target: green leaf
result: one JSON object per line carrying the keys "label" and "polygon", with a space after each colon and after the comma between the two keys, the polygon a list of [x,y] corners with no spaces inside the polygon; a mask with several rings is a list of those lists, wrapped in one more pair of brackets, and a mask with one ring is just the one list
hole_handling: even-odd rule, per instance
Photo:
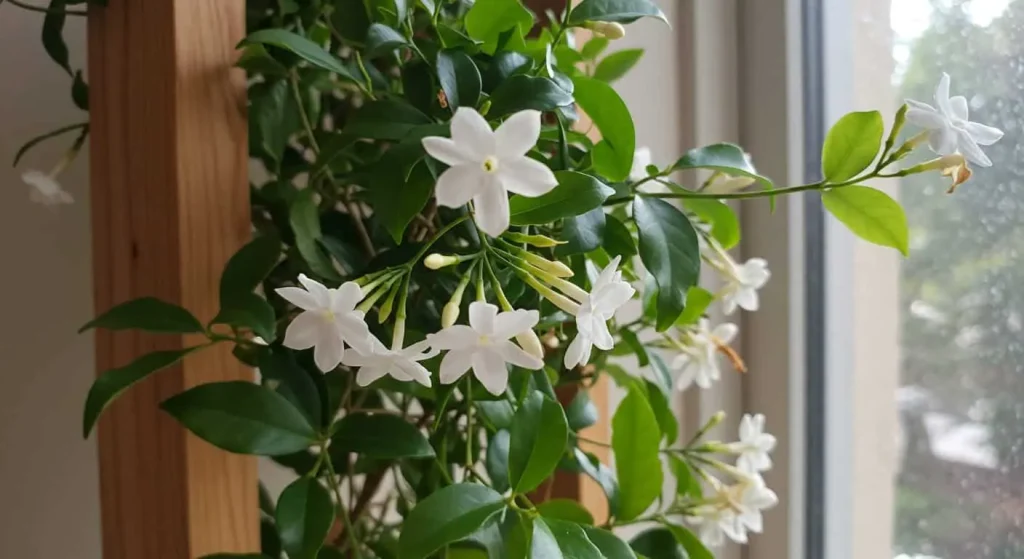
{"label": "green leaf", "polygon": [[499,117],[523,110],[530,109],[542,111],[548,111],[563,106],[572,104],[574,100],[573,95],[560,86],[553,80],[545,77],[539,77],[517,74],[506,79],[492,92],[490,100],[492,104],[488,114],[489,118]]}
{"label": "green leaf", "polygon": [[651,362],[646,349],[633,332],[625,328],[619,330],[620,336],[628,347],[636,356],[638,360],[638,364],[642,367],[645,367]]}
{"label": "green leaf", "polygon": [[301,126],[299,107],[286,80],[280,79],[268,84],[262,84],[250,88],[250,118],[253,129],[249,132],[256,135],[258,146],[279,167],[290,138]]}
{"label": "green leaf", "polygon": [[664,526],[674,537],[687,553],[687,559],[715,559],[714,555],[700,540],[693,532],[684,527],[665,523]]}
{"label": "green leaf", "polygon": [[680,496],[696,500],[703,499],[703,492],[699,480],[685,460],[674,454],[668,454],[668,462],[670,470],[676,479],[676,494]]}
{"label": "green leaf", "polygon": [[626,258],[637,254],[637,250],[636,243],[631,233],[624,223],[612,215],[607,215],[603,246],[606,251],[612,256],[621,256]]}
{"label": "green leaf", "polygon": [[34,147],[42,142],[76,130],[82,130],[87,133],[88,129],[88,122],[84,122],[62,127],[34,138],[30,140],[20,147],[15,156],[12,165],[16,167],[24,155]]}
{"label": "green leaf", "polygon": [[611,54],[602,59],[595,69],[593,78],[601,81],[610,83],[616,81],[627,73],[631,68],[637,64],[644,53],[644,49],[625,49]]}
{"label": "green leaf", "polygon": [[538,504],[536,509],[541,515],[547,519],[561,520],[571,522],[578,524],[590,525],[594,525],[594,519],[590,512],[579,503],[570,499],[553,499]]}
{"label": "green leaf", "polygon": [[686,304],[684,310],[675,323],[677,327],[695,324],[698,322],[714,299],[714,295],[709,291],[698,286],[694,286],[687,291]]}
{"label": "green leaf", "polygon": [[265,351],[258,362],[260,373],[263,380],[272,382],[274,391],[283,396],[305,415],[311,425],[318,426],[324,425],[331,419],[327,415],[326,404],[311,373],[297,364],[291,354],[273,347],[272,351]]}
{"label": "green leaf", "polygon": [[276,317],[273,307],[262,297],[252,292],[240,292],[233,295],[225,302],[211,324],[225,324],[240,329],[249,329],[268,343],[274,341],[276,334]]}
{"label": "green leaf", "polygon": [[658,286],[657,309],[657,331],[665,331],[675,322],[685,307],[688,290],[698,283],[700,268],[700,258],[697,234],[685,215],[668,202],[655,198],[635,197],[633,207],[633,213],[639,232],[640,255],[644,265],[654,277]]}
{"label": "green leaf", "polygon": [[272,559],[269,557],[259,553],[215,553],[217,554],[205,555],[198,559]]}
{"label": "green leaf", "polygon": [[610,40],[604,37],[596,36],[592,36],[583,46],[580,51],[581,56],[586,60],[591,60],[595,59],[607,48],[610,43]]}
{"label": "green leaf", "polygon": [[535,523],[543,523],[548,527],[562,553],[563,557],[569,559],[604,559],[602,553],[589,539],[581,526],[570,522],[546,518],[535,519]]}
{"label": "green leaf", "polygon": [[483,76],[483,83],[486,90],[491,91],[515,73],[528,71],[532,66],[532,60],[524,54],[510,51],[500,51],[495,54]]}
{"label": "green leaf", "polygon": [[566,410],[567,421],[570,429],[576,431],[589,427],[597,423],[600,415],[597,407],[590,398],[588,390],[580,389],[575,396]]}
{"label": "green leaf", "polygon": [[633,120],[625,103],[610,85],[599,80],[578,75],[572,80],[575,89],[574,94],[577,103],[590,118],[601,133],[602,139],[593,149],[591,154],[595,170],[610,181],[623,181],[629,176],[632,166],[635,149],[635,132]]}
{"label": "green leaf", "polygon": [[72,74],[69,62],[69,52],[63,36],[63,31],[66,18],[66,0],[51,0],[43,22],[42,33],[42,42],[45,50],[50,57],[54,61],[70,75]]}
{"label": "green leaf", "polygon": [[511,426],[515,411],[507,400],[492,400],[488,401],[478,401],[474,404],[480,412],[493,428],[500,430],[507,429]]}
{"label": "green leaf", "polygon": [[634,519],[644,512],[661,493],[663,474],[659,457],[660,428],[654,412],[640,388],[633,386],[614,414],[612,422],[612,444],[619,486],[619,507],[616,515],[619,520],[626,521]]}
{"label": "green leaf", "polygon": [[281,257],[281,244],[279,239],[274,236],[263,235],[255,238],[245,245],[231,257],[227,263],[221,276],[219,291],[220,303],[222,307],[239,294],[251,294],[263,281],[267,277],[277,264]]}
{"label": "green leaf", "polygon": [[445,545],[465,538],[481,527],[490,516],[504,507],[504,500],[501,494],[486,486],[469,483],[461,483],[446,487],[432,494],[418,503],[405,519],[399,540],[399,559],[421,559],[430,555]]}
{"label": "green leaf", "polygon": [[107,406],[129,388],[151,374],[174,364],[186,355],[204,346],[174,350],[168,350],[149,353],[138,358],[126,366],[106,371],[99,376],[93,383],[89,391],[84,409],[83,426],[83,439],[88,437],[100,416]]}
{"label": "green leaf", "polygon": [[258,74],[263,74],[278,78],[287,77],[288,71],[286,67],[271,56],[264,46],[259,44],[245,46],[235,65],[243,69],[251,76]]}
{"label": "green leaf", "polygon": [[371,23],[364,0],[333,0],[334,9],[330,19],[333,27],[340,35],[346,39],[360,43],[365,42],[368,29]]}
{"label": "green leaf", "polygon": [[[406,227],[426,205],[432,193],[436,182],[427,165],[415,163],[422,158],[422,149],[419,142],[411,142],[391,149],[384,159],[389,164],[375,168],[375,175],[371,180],[372,188],[369,194],[370,200],[376,216],[387,230],[396,244],[401,244]],[[406,174],[404,170],[409,160],[415,158],[411,172]]]}
{"label": "green leaf", "polygon": [[605,200],[614,193],[613,189],[592,176],[574,171],[558,171],[554,173],[559,184],[548,193],[541,196],[532,198],[516,195],[510,199],[510,208],[511,224],[516,225],[545,224],[562,218],[578,216],[600,207]]}
{"label": "green leaf", "polygon": [[341,279],[330,258],[318,242],[322,236],[319,212],[312,189],[304,189],[298,193],[292,201],[289,210],[289,221],[295,236],[295,246],[313,273],[328,280],[337,281]]}
{"label": "green leaf", "polygon": [[115,330],[135,329],[158,333],[204,333],[203,325],[191,313],[177,305],[171,304],[152,297],[144,297],[125,302],[112,308],[86,324],[79,329],[79,333],[95,328]]}
{"label": "green leaf", "polygon": [[275,517],[283,546],[290,559],[315,559],[334,522],[335,516],[335,508],[331,496],[315,477],[302,477],[292,483],[284,489],[278,501]]}
{"label": "green leaf", "polygon": [[414,107],[398,99],[387,99],[371,102],[358,109],[355,113],[346,123],[344,130],[345,134],[361,138],[389,140],[401,140],[411,133],[417,127],[431,124],[435,121]]}
{"label": "green leaf", "polygon": [[671,170],[707,169],[722,172],[734,176],[746,176],[758,180],[767,188],[773,188],[771,180],[759,174],[754,167],[741,147],[732,144],[720,143],[692,149],[685,154],[672,166]]}
{"label": "green leaf", "polygon": [[648,402],[655,415],[660,430],[667,445],[671,446],[678,438],[678,424],[676,416],[671,407],[668,396],[661,387],[649,380],[645,380],[647,391]]}
{"label": "green leaf", "polygon": [[358,81],[344,65],[335,57],[314,42],[302,36],[283,29],[261,29],[250,34],[238,45],[259,44],[268,45],[287,50],[313,65],[332,72],[352,81]]}
{"label": "green leaf", "polygon": [[878,245],[897,248],[905,257],[908,253],[908,229],[906,217],[901,206],[884,192],[866,186],[853,185],[842,187],[832,188],[823,193],[821,198],[825,208],[855,234],[865,240]]}
{"label": "green leaf", "polygon": [[245,381],[230,381],[199,385],[162,402],[160,406],[196,435],[217,447],[235,453],[273,456],[293,453],[307,448],[316,442],[317,433],[304,415],[282,396],[270,390]]}
{"label": "green leaf", "polygon": [[558,464],[565,451],[568,433],[567,419],[560,404],[538,392],[533,392],[522,404],[514,417],[510,432],[509,459],[509,479],[512,489],[518,493],[525,493],[534,489],[550,476]]}
{"label": "green leaf", "polygon": [[366,57],[371,58],[390,53],[399,48],[407,46],[408,42],[405,37],[389,26],[378,23],[373,23],[368,28],[366,34]]}
{"label": "green leaf", "polygon": [[[564,556],[554,535],[548,525],[539,518],[525,519],[529,532],[524,534],[520,531],[510,534],[511,538],[505,540],[512,540],[515,542],[507,544],[507,559],[562,559]],[[524,544],[514,540],[528,538]]]}
{"label": "green leaf", "polygon": [[76,107],[84,111],[89,111],[89,88],[86,82],[85,83],[83,72],[80,70],[75,72],[72,88],[72,100]]}
{"label": "green leaf", "polygon": [[650,353],[651,365],[655,373],[653,381],[657,388],[663,393],[666,398],[670,398],[674,384],[675,375],[662,358],[657,352]]}
{"label": "green leaf", "polygon": [[434,449],[419,429],[398,415],[354,413],[345,416],[336,423],[331,441],[332,447],[378,459],[421,458],[430,458],[435,456]]}
{"label": "green leaf", "polygon": [[437,53],[436,68],[439,81],[447,99],[448,105],[452,112],[463,106],[471,108],[476,107],[482,88],[482,80],[480,72],[470,57],[464,52],[460,50],[443,50]]}
{"label": "green leaf", "polygon": [[560,256],[589,252],[601,246],[605,236],[606,222],[606,215],[603,208],[599,206],[579,216],[565,218],[560,238],[565,244],[556,247],[556,254]]}
{"label": "green leaf", "polygon": [[735,213],[729,205],[719,200],[703,198],[690,198],[683,200],[684,207],[695,214],[703,221],[711,225],[711,235],[724,249],[728,250],[739,244],[741,237],[739,221]]}
{"label": "green leaf", "polygon": [[499,36],[504,32],[515,27],[525,36],[533,25],[534,21],[533,14],[518,0],[476,0],[466,14],[465,19],[465,27],[469,36],[484,43],[483,50],[488,53],[493,53],[497,47]]}
{"label": "green leaf", "polygon": [[600,551],[605,559],[636,559],[636,555],[628,544],[610,532],[602,529],[589,527],[583,527],[588,538]]}
{"label": "green leaf", "polygon": [[589,454],[578,448],[573,450],[575,461],[584,473],[593,479],[600,485],[608,500],[610,512],[614,515],[617,514],[619,503],[619,486],[614,472],[594,456]]}
{"label": "green leaf", "polygon": [[501,492],[505,492],[509,489],[508,458],[509,453],[510,435],[509,431],[502,429],[494,434],[487,445],[485,461],[485,467],[494,489]]}
{"label": "green leaf", "polygon": [[642,17],[653,17],[669,23],[664,14],[652,0],[584,0],[573,9],[569,18],[569,25],[578,25],[588,21],[600,21],[630,23]]}
{"label": "green leaf", "polygon": [[884,122],[881,113],[877,111],[849,113],[840,119],[828,132],[822,150],[822,171],[824,179],[831,183],[839,183],[852,179],[871,165],[879,151],[884,132]]}
{"label": "green leaf", "polygon": [[671,532],[664,528],[656,527],[640,533],[629,542],[631,548],[639,555],[652,559],[689,559]]}

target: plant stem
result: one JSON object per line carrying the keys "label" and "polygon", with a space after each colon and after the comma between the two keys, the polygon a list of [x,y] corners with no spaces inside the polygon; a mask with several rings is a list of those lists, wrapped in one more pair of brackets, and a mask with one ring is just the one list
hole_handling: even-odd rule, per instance
{"label": "plant stem", "polygon": [[465,215],[454,220],[440,230],[428,241],[424,245],[409,262],[407,265],[410,269],[414,266],[416,262],[420,261],[429,249],[443,236],[452,229],[469,218],[469,216]]}
{"label": "plant stem", "polygon": [[61,10],[57,10],[46,7],[37,6],[26,3],[19,0],[6,0],[11,4],[17,7],[30,11],[49,14],[61,14],[73,16],[79,16],[84,17],[88,15],[87,11],[74,10],[70,9]]}
{"label": "plant stem", "polygon": [[608,443],[594,440],[583,437],[577,435],[577,440],[590,444],[606,448],[612,448],[612,445]]}
{"label": "plant stem", "polygon": [[297,106],[299,110],[300,118],[312,148],[315,153],[319,156],[320,148],[315,137],[313,127],[304,103],[302,97],[299,87],[299,81],[296,73],[292,72],[289,76],[289,81],[291,88],[291,92],[295,100]]}
{"label": "plant stem", "polygon": [[471,470],[473,465],[472,454],[473,417],[472,375],[466,375],[466,391],[467,405],[466,418],[467,422],[466,431],[466,450],[465,463],[467,470]]}
{"label": "plant stem", "polygon": [[329,476],[329,484],[336,497],[338,509],[340,510],[343,523],[343,529],[346,534],[354,555],[357,559],[363,557],[354,531],[354,526],[341,496],[341,490],[333,464],[327,452],[326,444],[321,446],[321,455],[327,455],[326,463]]}

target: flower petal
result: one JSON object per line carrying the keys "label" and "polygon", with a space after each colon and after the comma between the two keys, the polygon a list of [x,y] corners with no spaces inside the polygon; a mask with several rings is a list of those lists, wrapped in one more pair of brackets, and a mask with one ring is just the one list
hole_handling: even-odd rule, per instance
{"label": "flower petal", "polygon": [[479,336],[470,326],[458,324],[444,329],[436,333],[428,335],[427,340],[434,349],[441,350],[463,350],[468,349],[474,346]]}
{"label": "flower petal", "polygon": [[528,310],[518,309],[511,311],[503,312],[494,317],[492,335],[497,339],[506,340],[521,333],[528,331],[535,326],[539,321],[539,313],[535,310]]}
{"label": "flower petal", "polygon": [[623,305],[632,298],[636,291],[632,286],[624,282],[619,282],[607,286],[598,293],[591,303],[598,311],[603,318],[611,318],[617,309]]}
{"label": "flower petal", "polygon": [[726,344],[730,343],[736,336],[738,332],[738,328],[735,324],[729,323],[724,323],[715,327],[711,332],[712,336]]}
{"label": "flower petal", "polygon": [[410,378],[423,386],[430,387],[432,384],[429,371],[423,366],[417,363],[409,361],[400,361],[396,363],[397,367]]}
{"label": "flower petal", "polygon": [[745,414],[741,420],[739,428],[739,437],[741,441],[746,442],[752,439],[758,435],[759,431],[756,427],[754,415]]}
{"label": "flower petal", "polygon": [[909,99],[905,101],[908,105],[908,110],[906,116],[908,122],[917,126],[928,129],[936,129],[946,127],[948,123],[947,118],[930,105]]}
{"label": "flower petal", "polygon": [[283,345],[291,349],[302,350],[307,349],[314,346],[319,338],[319,331],[326,327],[323,318],[315,311],[310,312],[308,311],[297,315],[288,326],[286,330]]}
{"label": "flower petal", "polygon": [[747,311],[757,311],[759,308],[759,298],[756,289],[752,288],[742,288],[737,291],[735,298],[736,304],[741,308]]}
{"label": "flower petal", "polygon": [[331,292],[323,285],[316,281],[309,278],[304,274],[299,274],[298,279],[299,283],[307,290],[317,303],[318,308],[327,309],[331,307]]}
{"label": "flower petal", "polygon": [[937,107],[945,116],[950,117],[954,116],[954,114],[950,100],[950,76],[944,72],[936,89],[934,99]]}
{"label": "flower petal", "polygon": [[[386,367],[380,366],[364,366],[359,369],[356,378],[357,385],[364,387],[381,378],[387,373]],[[353,352],[345,352],[349,354]]]}
{"label": "flower petal", "polygon": [[593,345],[605,351],[610,350],[614,347],[614,340],[605,322],[603,321],[599,321],[595,323],[591,333],[590,333],[593,338]]}
{"label": "flower petal", "polygon": [[503,360],[507,363],[520,367],[532,370],[542,369],[545,363],[540,359],[530,354],[511,341],[504,341],[497,345],[497,350]]}
{"label": "flower petal", "polygon": [[476,163],[472,153],[469,153],[458,144],[449,138],[439,137],[426,137],[422,139],[422,144],[426,152],[435,159],[447,165],[452,166],[470,164]]}
{"label": "flower petal", "polygon": [[600,288],[611,283],[616,274],[619,265],[621,261],[621,256],[615,256],[611,262],[602,270],[593,284],[593,288],[595,291]]}
{"label": "flower petal", "polygon": [[508,196],[504,188],[493,185],[487,185],[487,187],[480,190],[473,198],[476,222],[480,229],[492,237],[498,237],[508,229],[510,222],[510,213]]}
{"label": "flower petal", "polygon": [[472,354],[472,366],[474,375],[491,394],[498,396],[505,392],[508,382],[508,371],[505,362],[499,352],[492,349],[483,349]]}
{"label": "flower petal", "polygon": [[331,310],[336,313],[348,313],[354,310],[356,306],[363,298],[363,293],[361,287],[354,282],[349,281],[343,284],[337,289],[331,291]]}
{"label": "flower petal", "polygon": [[992,166],[992,161],[986,156],[977,143],[965,130],[957,130],[958,145],[959,149],[968,160],[977,165],[983,167],[988,167]]}
{"label": "flower petal", "polygon": [[968,120],[968,104],[966,98],[963,96],[955,96],[950,99],[950,103],[953,116],[963,120]]}
{"label": "flower petal", "polygon": [[578,333],[567,348],[564,355],[563,362],[565,368],[571,370],[577,366],[586,364],[583,360],[583,355],[588,346],[592,345],[589,339],[583,334]]}
{"label": "flower petal", "polygon": [[514,114],[504,121],[495,132],[496,154],[500,159],[521,157],[536,145],[541,131],[541,112],[534,110],[523,110]]}
{"label": "flower petal", "polygon": [[450,127],[452,140],[456,143],[461,151],[468,155],[472,155],[474,160],[483,161],[486,157],[496,155],[496,141],[494,133],[485,119],[474,109],[466,107],[460,107],[452,118]]}
{"label": "flower petal", "polygon": [[552,171],[543,163],[527,157],[521,157],[500,160],[498,174],[504,188],[511,192],[528,197],[536,197],[550,192],[558,183],[557,179]]}
{"label": "flower petal", "polygon": [[498,306],[481,301],[474,301],[469,306],[469,323],[473,330],[480,335],[487,336],[494,336],[495,320],[498,314]]}
{"label": "flower petal", "polygon": [[488,186],[492,182],[486,172],[480,167],[476,165],[458,165],[447,168],[438,178],[435,188],[435,195],[438,205],[456,208],[465,204],[482,190],[483,186]]}
{"label": "flower petal", "polygon": [[955,131],[949,127],[941,127],[933,130],[929,135],[929,147],[936,153],[940,155],[949,155],[957,151],[957,136]]}
{"label": "flower petal", "polygon": [[344,355],[344,342],[329,329],[323,329],[319,331],[319,338],[314,348],[314,362],[321,371],[326,373],[336,368],[341,362]]}
{"label": "flower petal", "polygon": [[342,315],[336,315],[335,320],[335,325],[338,335],[337,337],[349,345],[366,353],[371,351],[371,336],[367,324],[362,318],[361,313],[352,312]]}
{"label": "flower petal", "polygon": [[317,301],[311,293],[303,289],[295,287],[283,287],[275,289],[275,292],[290,303],[299,308],[307,311],[316,310],[320,310],[326,307],[319,307]]}
{"label": "flower petal", "polygon": [[475,352],[471,350],[452,350],[447,353],[442,360],[440,367],[439,377],[442,384],[452,384],[466,373],[473,364],[473,357]]}
{"label": "flower petal", "polygon": [[1002,138],[1004,134],[1001,130],[993,127],[978,123],[973,122],[969,122],[964,125],[967,132],[977,144],[984,145],[989,145],[993,144]]}

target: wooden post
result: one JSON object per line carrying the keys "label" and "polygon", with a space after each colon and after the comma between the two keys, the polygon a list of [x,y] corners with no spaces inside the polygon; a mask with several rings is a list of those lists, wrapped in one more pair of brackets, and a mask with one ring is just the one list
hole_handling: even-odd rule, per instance
{"label": "wooden post", "polygon": [[[249,237],[244,75],[230,66],[236,58],[234,47],[244,34],[244,0],[110,0],[107,7],[91,5],[88,26],[89,79],[91,86],[91,177],[95,295],[97,312],[134,297],[150,295],[180,304],[205,320],[217,311],[217,282],[224,263]],[[194,356],[132,389],[111,408],[98,429],[104,558],[109,559],[185,559],[221,551],[255,551],[259,548],[256,462],[252,458],[226,454],[188,434],[158,408],[158,402],[197,383],[250,377],[251,373],[232,359],[226,346]],[[99,331],[96,335],[96,363],[99,371],[125,364],[142,353],[197,343],[197,339]]]}

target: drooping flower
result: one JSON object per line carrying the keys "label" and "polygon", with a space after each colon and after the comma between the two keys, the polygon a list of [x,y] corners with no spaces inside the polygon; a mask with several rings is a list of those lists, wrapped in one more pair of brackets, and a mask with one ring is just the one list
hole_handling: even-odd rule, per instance
{"label": "drooping flower", "polygon": [[745,472],[754,473],[768,470],[773,466],[769,454],[774,448],[776,444],[776,438],[771,434],[764,432],[765,418],[764,414],[745,414],[741,420],[739,428],[739,441],[727,445],[729,451],[738,454],[737,461],[737,467]]}
{"label": "drooping flower", "polygon": [[723,254],[717,267],[722,272],[725,283],[719,294],[721,298],[724,314],[732,314],[738,307],[748,311],[756,311],[759,307],[758,290],[766,284],[770,277],[770,272],[767,267],[767,262],[760,258],[751,258],[741,265]]}
{"label": "drooping flower", "polygon": [[533,328],[540,320],[537,310],[515,310],[498,313],[498,306],[477,300],[469,305],[469,325],[453,325],[427,337],[429,344],[437,350],[447,350],[440,367],[440,381],[444,384],[452,384],[472,368],[474,375],[491,394],[500,395],[506,390],[508,382],[508,364],[534,370],[542,368],[544,364],[542,360],[528,353],[510,340],[515,337]]}
{"label": "drooping flower", "polygon": [[742,371],[742,362],[733,356],[729,345],[738,333],[737,325],[729,323],[720,324],[711,330],[708,319],[701,319],[695,328],[682,333],[676,348],[681,352],[672,361],[672,369],[679,372],[675,385],[678,390],[684,390],[694,383],[702,389],[707,389],[721,377],[718,353],[723,352],[731,357],[734,364]]}
{"label": "drooping flower", "polygon": [[724,535],[738,543],[746,543],[748,532],[760,533],[763,529],[762,511],[773,507],[779,502],[776,494],[766,486],[760,475],[740,476],[736,483],[728,486],[715,478],[709,477],[713,493],[705,502],[694,509],[689,521],[700,527],[699,536],[707,545],[716,547],[724,543]]}
{"label": "drooping flower", "polygon": [[564,357],[564,366],[569,369],[588,363],[594,345],[603,350],[613,349],[614,341],[606,323],[611,319],[619,308],[632,298],[636,290],[628,283],[622,280],[622,275],[618,268],[621,258],[617,255],[600,273],[591,290],[581,301],[576,315],[577,335],[567,348]]}
{"label": "drooping flower", "polygon": [[294,287],[283,287],[275,290],[280,296],[304,311],[294,318],[287,328],[283,345],[292,349],[302,350],[314,347],[314,360],[318,368],[324,372],[332,370],[341,362],[345,354],[346,345],[354,347],[364,352],[370,352],[370,334],[364,319],[364,313],[354,309],[363,297],[362,289],[353,282],[348,282],[336,289],[330,289],[300,273],[298,280],[305,289]]}
{"label": "drooping flower", "polygon": [[530,197],[541,196],[557,186],[557,179],[548,167],[526,155],[537,143],[541,128],[541,113],[534,110],[526,110],[514,113],[493,132],[485,119],[473,108],[459,107],[451,121],[451,139],[440,137],[426,137],[421,141],[428,154],[449,166],[438,179],[435,190],[438,205],[450,207],[459,207],[472,200],[477,224],[486,234],[496,237],[507,230],[510,222],[508,192]]}
{"label": "drooping flower", "polygon": [[360,386],[366,386],[386,375],[390,376],[402,382],[415,381],[427,387],[431,386],[430,372],[418,362],[437,356],[438,352],[429,348],[429,342],[423,341],[400,349],[390,349],[371,335],[369,342],[369,351],[365,352],[358,349],[346,352],[342,360],[345,365],[359,368],[355,381]]}
{"label": "drooping flower", "polygon": [[912,99],[905,102],[909,105],[906,117],[909,122],[928,130],[929,147],[940,155],[949,155],[959,151],[971,162],[979,166],[988,167],[992,165],[991,160],[985,155],[980,146],[987,146],[995,143],[1003,136],[1003,132],[996,128],[968,120],[968,103],[964,96],[950,97],[950,76],[944,72],[934,94],[935,107]]}
{"label": "drooping flower", "polygon": [[52,176],[37,170],[29,170],[22,174],[22,180],[28,185],[32,187],[29,197],[32,202],[49,206],[53,206],[61,204],[70,204],[74,202],[72,195],[63,189],[59,182]]}

